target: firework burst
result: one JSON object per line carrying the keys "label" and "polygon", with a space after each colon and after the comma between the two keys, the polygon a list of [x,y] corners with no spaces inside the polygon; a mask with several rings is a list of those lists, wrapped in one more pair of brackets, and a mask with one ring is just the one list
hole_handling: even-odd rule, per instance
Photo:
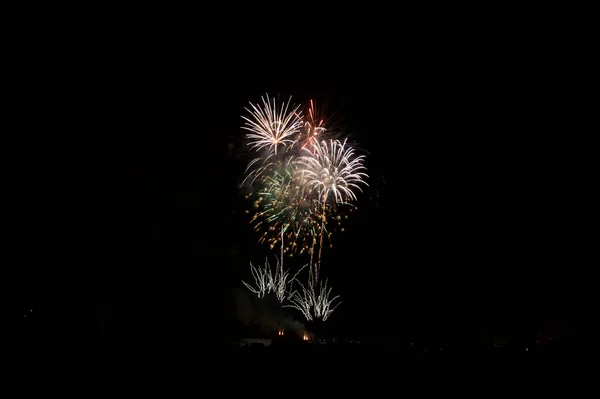
{"label": "firework burst", "polygon": [[272,292],[281,304],[287,299],[291,298],[292,292],[288,289],[294,281],[297,281],[297,276],[306,266],[301,267],[292,277],[289,270],[284,270],[282,260],[277,259],[275,267],[272,267],[266,258],[264,266],[255,266],[250,262],[251,273],[254,280],[254,285],[248,283],[242,280],[242,282],[252,293],[256,294],[258,298],[263,298]]}
{"label": "firework burst", "polygon": [[[343,209],[352,210],[363,185],[368,186],[364,155],[356,155],[355,149],[337,132],[334,140],[328,117],[311,99],[303,112],[289,101],[280,104],[267,96],[262,98],[262,106],[250,103],[249,116],[242,116],[245,122],[243,129],[247,130],[248,147],[253,156],[246,169],[243,183],[249,188],[253,214],[251,222],[256,230],[261,232],[259,242],[268,244],[271,250],[280,244],[281,256],[273,270],[267,261],[263,267],[256,267],[250,264],[255,285],[243,282],[247,288],[261,298],[273,292],[283,307],[291,307],[300,311],[308,321],[317,320],[326,321],[339,305],[339,296],[332,296],[327,280],[323,282],[319,278],[322,251],[325,235],[329,240],[336,227],[341,230],[341,220],[348,218]],[[297,253],[310,255],[308,284],[304,285],[297,280],[298,274],[306,265],[293,276],[283,269],[284,254],[292,255]],[[292,291],[288,290],[296,281],[300,288]],[[318,245],[318,262],[312,262]]]}
{"label": "firework burst", "polygon": [[310,148],[302,148],[302,154],[296,161],[306,187],[317,197],[321,207],[321,222],[319,230],[319,249],[316,273],[317,280],[321,261],[322,250],[324,243],[324,238],[327,233],[329,238],[331,233],[327,231],[327,215],[342,205],[350,205],[351,201],[356,200],[355,191],[362,191],[359,185],[366,184],[364,180],[367,176],[364,164],[364,155],[357,156],[353,148],[344,141],[330,139],[332,140],[315,141]]}
{"label": "firework burst", "polygon": [[327,280],[319,282],[309,279],[309,282],[306,286],[298,282],[299,289],[293,291],[290,297],[289,304],[284,306],[298,309],[303,315],[307,321],[318,320],[326,321],[341,303],[341,301],[336,302],[340,297],[339,295],[331,297],[331,293],[332,289],[328,286]]}
{"label": "firework burst", "polygon": [[335,203],[342,204],[356,199],[355,190],[362,191],[359,185],[367,185],[364,180],[367,176],[363,155],[356,156],[353,148],[346,141],[334,140],[315,141],[310,148],[303,148],[302,153],[297,162],[303,176],[306,180],[306,184],[310,190],[315,192],[322,203],[326,203],[333,196]]}
{"label": "firework burst", "polygon": [[[268,244],[272,250],[280,241],[280,233],[285,233],[285,253],[289,255],[311,253],[311,263],[317,236],[330,235],[332,231],[327,229],[327,220],[331,217],[337,227],[341,226],[341,220],[348,217],[338,212],[342,205],[352,206],[351,201],[356,199],[355,191],[361,190],[359,185],[364,183],[366,169],[363,164],[364,156],[355,156],[355,150],[345,141],[324,138],[330,134],[326,127],[327,118],[322,108],[317,107],[314,101],[310,100],[303,116],[295,105],[289,112],[289,105],[279,105],[267,96],[262,109],[252,104],[251,118],[243,117],[247,120],[262,121],[244,128],[251,130],[249,148],[253,153],[261,153],[249,163],[243,184],[248,184],[254,210],[251,222],[256,230],[261,232],[259,242]],[[274,131],[264,128],[270,126],[287,126],[286,134],[277,136]],[[284,148],[277,153],[278,145]],[[262,126],[259,134],[256,126]]]}
{"label": "firework burst", "polygon": [[258,197],[255,201],[254,205],[258,210],[252,218],[251,222],[255,224],[255,230],[264,230],[259,240],[262,243],[267,242],[271,249],[280,242],[280,232],[285,240],[284,252],[292,255],[296,253],[302,254],[310,248],[314,239],[320,218],[318,212],[319,208],[311,197],[311,194],[301,180],[301,175],[293,162],[288,162],[281,168],[276,168],[269,176],[264,179],[262,188],[258,193]]}
{"label": "firework burst", "polygon": [[308,104],[306,111],[302,118],[302,128],[295,143],[298,149],[309,147],[316,141],[323,138],[327,131],[326,124],[327,118],[323,109],[316,106],[315,102],[311,99]]}
{"label": "firework burst", "polygon": [[242,280],[242,282],[252,293],[256,294],[258,298],[264,298],[267,294],[271,292],[272,287],[271,283],[272,279],[272,274],[271,267],[266,259],[264,267],[255,266],[250,262],[250,268],[254,281],[254,285],[249,284]]}
{"label": "firework burst", "polygon": [[245,135],[249,142],[249,148],[254,151],[260,151],[265,148],[271,153],[277,156],[279,147],[286,147],[294,144],[294,137],[301,131],[302,125],[301,113],[299,110],[300,106],[292,105],[290,109],[291,96],[288,102],[283,102],[280,106],[275,100],[266,96],[261,98],[263,102],[263,107],[250,103],[250,108],[245,108],[249,113],[251,117],[241,116],[246,121],[242,128],[250,132]]}

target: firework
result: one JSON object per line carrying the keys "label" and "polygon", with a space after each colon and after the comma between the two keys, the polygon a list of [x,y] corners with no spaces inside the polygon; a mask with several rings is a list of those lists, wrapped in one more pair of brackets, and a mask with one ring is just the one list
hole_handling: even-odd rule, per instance
{"label": "firework", "polygon": [[283,304],[284,301],[291,298],[292,292],[288,288],[292,285],[294,281],[297,281],[297,277],[302,270],[307,266],[303,265],[290,279],[290,270],[284,271],[283,267],[277,269],[273,277],[272,284],[272,289],[280,303]]}
{"label": "firework", "polygon": [[[330,139],[332,140],[315,141],[311,147],[302,149],[302,154],[296,161],[300,170],[307,188],[311,192],[317,197],[321,207],[321,224],[319,230],[319,246],[318,261],[316,265],[316,279],[318,277],[325,234],[331,235],[327,231],[327,215],[341,205],[350,205],[351,201],[356,200],[355,190],[361,191],[360,184],[368,185],[364,180],[367,176],[364,164],[364,155],[357,156],[353,148],[344,141]],[[314,242],[310,262],[312,266],[312,254],[314,254]]]}
{"label": "firework", "polygon": [[290,296],[290,301],[288,307],[294,308],[298,310],[303,314],[307,321],[311,321],[314,319],[320,319],[325,322],[329,317],[342,302],[333,303],[341,297],[338,295],[331,298],[331,293],[332,289],[328,287],[327,279],[323,282],[314,281],[309,277],[309,282],[306,286],[298,282],[300,289],[294,290]]}
{"label": "firework", "polygon": [[255,230],[264,230],[259,240],[262,243],[268,243],[272,249],[279,241],[279,235],[286,239],[281,241],[286,243],[285,252],[291,254],[297,253],[302,254],[311,248],[320,219],[320,208],[310,192],[304,183],[295,163],[288,161],[283,167],[274,169],[269,176],[263,180],[263,186],[257,193],[257,198],[254,202],[254,206],[257,210],[251,220],[255,225]]}
{"label": "firework", "polygon": [[290,108],[291,96],[288,102],[278,105],[274,98],[270,100],[267,94],[266,98],[261,96],[263,103],[262,107],[250,103],[251,109],[245,108],[249,113],[250,117],[241,116],[245,120],[245,124],[242,128],[250,132],[245,136],[249,141],[249,148],[254,151],[259,151],[265,148],[271,153],[277,155],[279,147],[286,147],[293,144],[295,135],[299,133],[302,126],[301,113],[298,111],[299,107],[294,105]]}
{"label": "firework", "polygon": [[[264,231],[259,241],[269,243],[272,249],[279,240],[279,233],[285,232],[291,247],[285,250],[294,253],[307,247],[304,243],[311,231],[310,213],[299,211],[302,204],[302,189],[296,176],[291,149],[297,141],[303,127],[302,114],[299,110],[299,106],[290,106],[291,100],[280,105],[267,96],[263,100],[262,109],[251,103],[250,117],[241,117],[247,122],[243,128],[251,132],[245,136],[249,139],[248,147],[251,151],[260,155],[251,160],[245,171],[246,176],[241,185],[248,184],[254,203],[255,214],[251,222],[255,224],[255,229]],[[278,147],[283,147],[283,151],[278,151]]]}
{"label": "firework", "polygon": [[266,294],[270,292],[271,288],[270,281],[271,283],[271,268],[267,261],[265,261],[265,267],[255,266],[250,263],[250,269],[255,282],[254,286],[249,284],[242,280],[243,283],[250,291],[258,296],[258,298],[263,298]]}
{"label": "firework", "polygon": [[[309,322],[316,318],[325,322],[341,302],[337,302],[339,296],[332,297],[328,282],[319,280],[319,274],[324,237],[332,238],[332,225],[340,228],[342,218],[346,219],[343,209],[352,209],[362,186],[368,176],[364,165],[365,157],[356,153],[354,148],[344,139],[334,139],[324,113],[310,100],[303,115],[297,105],[291,105],[291,99],[279,105],[267,96],[261,106],[250,103],[249,116],[243,116],[249,149],[253,156],[246,169],[243,183],[248,185],[254,213],[251,222],[255,229],[262,232],[259,242],[268,244],[271,250],[280,243],[281,256],[273,270],[266,260],[264,267],[255,267],[250,263],[255,285],[244,283],[248,289],[260,298],[272,293],[277,297],[283,307],[291,307],[300,311]],[[297,276],[306,265],[290,278],[290,272],[283,269],[283,256],[286,255],[310,253],[308,284],[304,285],[297,281]],[[318,261],[313,264],[313,257],[318,243]],[[298,290],[289,291],[294,282],[299,284]]]}
{"label": "firework", "polygon": [[324,141],[315,141],[311,147],[302,149],[302,154],[297,161],[303,175],[307,180],[306,184],[310,190],[314,190],[322,203],[326,203],[333,196],[336,203],[343,204],[356,199],[355,189],[361,191],[360,184],[367,185],[363,178],[367,177],[363,154],[357,157],[354,150],[346,141],[334,140]]}
{"label": "firework", "polygon": [[311,291],[305,288],[306,287],[299,282],[300,290],[295,290],[291,295],[289,304],[284,306],[287,307],[293,308],[301,312],[307,321],[312,321],[313,319],[312,313],[313,305],[313,296]]}
{"label": "firework", "polygon": [[273,293],[281,304],[292,295],[288,288],[297,278],[298,274],[303,270],[306,265],[302,267],[296,272],[294,276],[290,278],[290,270],[284,271],[282,263],[278,258],[275,267],[271,266],[266,258],[264,266],[255,266],[250,262],[251,273],[254,280],[254,286],[242,280],[242,282],[252,293],[256,294],[258,298],[263,298],[267,295]]}
{"label": "firework", "polygon": [[[264,108],[260,109],[252,103],[254,120],[261,120],[260,126],[294,126],[286,132],[297,131],[294,142],[291,134],[276,136],[273,132],[263,128],[260,136],[254,131],[255,141],[250,142],[249,149],[253,152],[266,148],[259,157],[252,159],[245,171],[246,176],[242,184],[249,184],[253,201],[254,214],[251,220],[256,230],[261,232],[259,242],[268,244],[272,250],[278,243],[280,233],[285,232],[286,241],[285,253],[292,255],[310,253],[312,262],[317,234],[322,238],[326,233],[329,238],[332,232],[327,230],[326,221],[330,215],[335,217],[335,224],[340,227],[342,217],[337,210],[342,205],[352,206],[350,201],[357,199],[354,191],[360,190],[359,184],[364,183],[365,171],[363,164],[364,156],[355,156],[354,151],[345,141],[333,140],[322,140],[327,130],[325,126],[327,119],[322,108],[318,108],[311,99],[304,116],[294,108],[293,116],[286,106],[278,106],[267,97],[267,101],[263,98]],[[284,146],[284,151],[277,152],[277,143]],[[245,129],[257,129],[253,124]]]}
{"label": "firework", "polygon": [[315,102],[311,99],[308,104],[305,114],[302,118],[302,128],[295,143],[298,149],[309,147],[317,140],[322,139],[327,130],[326,125],[326,117],[323,109],[316,107]]}
{"label": "firework", "polygon": [[[333,303],[341,297],[339,295],[332,297],[330,297],[332,289],[327,287],[327,280],[321,283],[320,286],[319,291],[317,295],[313,294],[316,297],[313,301],[313,307],[315,318],[320,319],[326,321],[329,317],[341,303],[341,301],[337,302],[334,306]],[[311,288],[313,291],[314,293],[314,288]]]}

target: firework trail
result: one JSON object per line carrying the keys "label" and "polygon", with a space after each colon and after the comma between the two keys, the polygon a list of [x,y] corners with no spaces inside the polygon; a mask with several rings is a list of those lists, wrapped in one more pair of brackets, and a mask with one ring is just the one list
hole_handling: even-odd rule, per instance
{"label": "firework trail", "polygon": [[266,259],[264,267],[255,266],[250,263],[250,269],[255,282],[254,286],[249,284],[242,280],[243,283],[250,291],[258,296],[258,298],[264,298],[266,294],[270,293],[272,287],[271,283],[272,279],[271,274],[271,267]]}
{"label": "firework trail", "polygon": [[354,190],[362,191],[360,184],[368,185],[364,180],[367,176],[363,155],[357,156],[354,149],[346,141],[332,140],[315,141],[311,148],[303,148],[302,154],[296,162],[308,189],[318,197],[322,209],[320,213],[321,223],[319,234],[319,252],[316,273],[317,280],[321,261],[321,257],[324,237],[326,232],[327,210],[342,205],[348,205],[357,198]]}
{"label": "firework trail", "polygon": [[332,288],[328,288],[327,281],[321,283],[319,288],[318,295],[314,289],[313,285],[311,289],[314,293],[312,294],[314,298],[313,303],[313,307],[315,318],[320,319],[326,321],[329,317],[341,303],[341,301],[337,302],[334,306],[333,303],[341,297],[338,295],[330,298]]}
{"label": "firework trail", "polygon": [[263,298],[272,293],[274,294],[281,304],[287,299],[291,298],[291,291],[288,289],[294,281],[298,281],[297,276],[306,266],[301,267],[292,277],[289,270],[284,271],[282,262],[278,259],[275,267],[272,267],[266,258],[264,266],[255,266],[250,262],[251,273],[254,279],[254,286],[242,280],[242,282],[252,293],[256,294],[258,298]]}
{"label": "firework trail", "polygon": [[[291,295],[289,304],[283,306],[293,308],[301,312],[307,321],[312,321],[313,319],[312,313],[313,303],[313,295],[311,295],[311,291],[307,289],[303,284],[299,283],[301,289],[293,291]],[[312,287],[309,283],[309,288]]]}
{"label": "firework trail", "polygon": [[325,122],[327,119],[322,109],[316,107],[314,101],[311,99],[306,110],[304,117],[300,116],[302,120],[303,127],[299,134],[295,144],[300,149],[309,147],[318,139],[323,137],[327,130],[325,126]]}
{"label": "firework trail", "polygon": [[328,287],[328,280],[319,283],[316,281],[311,282],[309,278],[309,282],[306,286],[298,282],[300,288],[293,291],[290,297],[289,304],[284,306],[297,309],[303,314],[307,321],[311,321],[314,319],[320,319],[325,322],[329,317],[342,302],[333,303],[341,297],[338,295],[331,298],[331,293],[332,289]]}

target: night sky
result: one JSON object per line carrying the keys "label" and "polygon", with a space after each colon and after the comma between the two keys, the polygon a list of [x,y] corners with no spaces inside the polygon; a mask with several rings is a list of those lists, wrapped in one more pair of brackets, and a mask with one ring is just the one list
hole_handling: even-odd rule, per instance
{"label": "night sky", "polygon": [[[117,24],[112,28],[73,30],[54,55],[60,73],[53,99],[62,109],[63,123],[35,142],[19,142],[14,180],[16,214],[10,248],[21,255],[14,275],[17,309],[40,308],[46,318],[93,326],[103,320],[124,330],[142,333],[158,329],[226,334],[234,320],[231,293],[248,274],[248,262],[262,262],[269,252],[251,229],[239,185],[248,158],[244,155],[241,113],[249,101],[256,102],[266,93],[302,100],[326,101],[351,138],[368,152],[369,186],[359,198],[359,210],[349,218],[345,232],[334,237],[333,249],[324,251],[323,271],[344,301],[328,322],[339,335],[374,336],[387,328],[421,331],[453,331],[492,325],[532,326],[546,319],[573,319],[572,304],[586,300],[573,288],[582,281],[544,267],[545,224],[540,185],[545,171],[536,152],[536,125],[540,112],[530,42],[494,35],[485,36],[398,30],[394,19],[382,11],[364,11],[346,11],[315,36],[298,34],[280,25],[272,32],[245,19],[233,20],[206,12],[197,24]],[[247,33],[232,33],[232,25]]]}

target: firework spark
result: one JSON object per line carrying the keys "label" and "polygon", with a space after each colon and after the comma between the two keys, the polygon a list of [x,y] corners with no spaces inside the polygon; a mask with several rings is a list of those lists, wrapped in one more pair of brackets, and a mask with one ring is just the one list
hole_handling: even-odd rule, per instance
{"label": "firework spark", "polygon": [[[330,297],[332,289],[327,287],[327,280],[321,283],[318,294],[313,302],[313,307],[315,318],[320,319],[326,321],[329,317],[341,303],[341,301],[333,305],[333,303],[341,297],[339,295],[332,297]],[[314,291],[314,287],[312,290]]]}
{"label": "firework spark", "polygon": [[312,321],[313,319],[312,311],[313,307],[313,292],[307,289],[303,284],[299,283],[301,289],[293,291],[290,297],[290,303],[284,307],[293,308],[301,312],[307,321]]}
{"label": "firework spark", "polygon": [[[280,243],[281,256],[273,270],[266,260],[264,267],[255,267],[250,263],[255,285],[244,283],[249,290],[261,298],[272,293],[277,297],[283,307],[291,307],[300,311],[309,322],[315,319],[326,321],[341,302],[336,302],[340,296],[332,297],[328,282],[319,280],[319,274],[324,237],[330,238],[334,227],[340,229],[342,218],[346,219],[343,209],[347,208],[351,211],[363,184],[368,186],[364,155],[356,155],[354,148],[346,140],[334,139],[329,126],[330,122],[311,99],[303,115],[298,106],[290,105],[292,99],[279,105],[267,96],[261,106],[250,103],[249,116],[242,117],[246,122],[242,129],[247,130],[248,148],[255,155],[246,168],[243,184],[248,184],[253,205],[253,216],[251,220],[255,229],[263,232],[258,242],[269,244],[271,250]],[[297,281],[297,276],[306,265],[290,278],[289,272],[283,269],[283,254],[306,253],[310,254],[309,280],[306,286]],[[313,264],[313,257],[318,246],[318,261]],[[291,290],[294,282],[298,282],[299,289]]]}
{"label": "firework spark", "polygon": [[[351,201],[356,200],[355,190],[362,191],[360,185],[367,185],[364,180],[367,176],[363,155],[357,156],[353,148],[344,141],[331,139],[329,140],[315,141],[311,148],[302,148],[302,155],[296,160],[308,190],[314,193],[321,205],[321,222],[319,234],[319,245],[318,260],[315,271],[317,281],[320,267],[325,234],[327,233],[327,215],[331,213],[331,209],[341,205],[349,205]],[[312,265],[312,254],[314,254],[314,246],[312,247],[310,263]]]}
{"label": "firework spark", "polygon": [[271,267],[266,259],[264,267],[254,266],[250,261],[250,269],[255,282],[254,286],[249,284],[242,280],[243,283],[250,291],[258,296],[258,298],[263,298],[266,294],[270,293],[272,287],[271,284],[272,279],[271,274]]}
{"label": "firework spark", "polygon": [[261,96],[263,103],[262,107],[251,103],[250,104],[251,109],[245,108],[249,113],[251,117],[241,116],[245,120],[245,124],[242,128],[250,132],[245,136],[249,141],[249,149],[257,151],[267,148],[270,153],[277,155],[278,151],[278,147],[286,147],[294,143],[294,136],[299,133],[302,126],[301,113],[298,106],[292,105],[290,109],[291,95],[288,103],[284,102],[279,106],[274,98],[270,99],[267,94],[266,98]]}
{"label": "firework spark", "polygon": [[311,197],[312,193],[306,187],[296,165],[290,161],[281,168],[274,169],[269,177],[264,179],[262,189],[257,193],[258,197],[253,204],[257,211],[250,222],[255,224],[255,230],[261,230],[264,226],[264,231],[258,242],[267,242],[272,249],[279,241],[279,234],[284,235],[286,244],[285,252],[291,254],[298,253],[302,254],[310,248],[314,239],[320,218],[319,214],[320,208],[317,203]]}
{"label": "firework spark", "polygon": [[322,109],[317,107],[312,99],[309,102],[305,115],[302,119],[303,127],[299,134],[295,144],[299,148],[303,148],[310,147],[313,143],[324,135],[327,130],[325,125],[326,117]]}
{"label": "firework spark", "polygon": [[274,268],[271,266],[266,258],[264,266],[255,266],[250,263],[251,272],[254,279],[254,286],[242,280],[242,282],[252,293],[256,294],[258,298],[263,298],[272,292],[281,304],[292,296],[289,288],[294,281],[297,281],[297,276],[306,266],[301,267],[291,278],[290,270],[284,271],[282,262],[278,259]]}
{"label": "firework spark", "polygon": [[341,303],[341,301],[334,304],[340,297],[339,295],[331,297],[331,293],[332,289],[328,287],[327,280],[319,282],[311,279],[306,287],[303,283],[298,283],[300,288],[293,291],[290,297],[290,304],[285,306],[297,309],[303,314],[307,321],[311,321],[314,319],[320,319],[325,322]]}
{"label": "firework spark", "polygon": [[308,141],[299,151],[299,155],[291,148],[286,154],[288,159],[269,162],[264,162],[246,177],[252,176],[252,184],[258,179],[254,194],[255,198],[253,206],[256,211],[251,221],[255,225],[255,229],[263,231],[258,242],[270,244],[271,250],[278,242],[280,233],[285,232],[288,245],[284,251],[290,255],[308,253],[313,253],[316,235],[330,235],[326,226],[329,215],[335,216],[335,224],[341,226],[342,215],[338,214],[338,208],[342,205],[352,206],[351,201],[356,199],[355,191],[361,191],[360,184],[367,185],[364,180],[367,175],[363,164],[364,156],[355,156],[354,150],[346,141],[332,140],[319,142],[314,140],[311,145]]}
{"label": "firework spark", "polygon": [[364,179],[368,177],[364,163],[364,155],[356,156],[353,148],[346,141],[334,140],[314,141],[312,148],[303,148],[303,154],[297,161],[302,172],[307,181],[307,186],[316,192],[321,202],[326,203],[333,196],[336,203],[342,203],[357,199],[354,190],[361,191],[360,184],[367,185]]}

